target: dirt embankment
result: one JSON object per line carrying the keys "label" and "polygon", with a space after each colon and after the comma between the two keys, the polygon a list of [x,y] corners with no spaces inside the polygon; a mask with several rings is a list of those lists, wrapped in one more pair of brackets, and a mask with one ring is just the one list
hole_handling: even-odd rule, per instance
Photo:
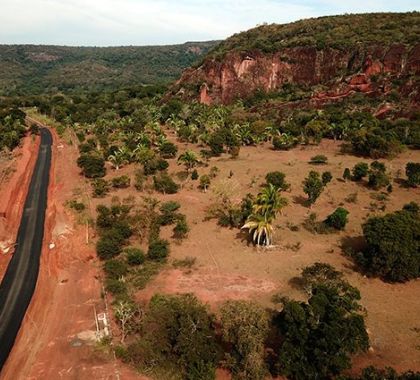
{"label": "dirt embankment", "polygon": [[1,175],[0,184],[0,282],[3,276],[11,257],[24,206],[27,192],[36,160],[39,146],[39,137],[34,138],[28,135],[24,138],[21,146],[17,149],[11,162],[6,164]]}

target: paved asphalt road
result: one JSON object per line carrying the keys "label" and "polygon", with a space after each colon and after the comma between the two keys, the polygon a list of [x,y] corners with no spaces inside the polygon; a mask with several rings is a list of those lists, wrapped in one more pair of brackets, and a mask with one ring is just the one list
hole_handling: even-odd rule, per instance
{"label": "paved asphalt road", "polygon": [[0,287],[0,372],[12,348],[27,309],[29,305],[37,282],[44,230],[45,214],[47,203],[47,197],[51,159],[52,136],[49,130],[45,128],[40,128],[41,142],[38,155],[25,204],[17,237],[16,248]]}

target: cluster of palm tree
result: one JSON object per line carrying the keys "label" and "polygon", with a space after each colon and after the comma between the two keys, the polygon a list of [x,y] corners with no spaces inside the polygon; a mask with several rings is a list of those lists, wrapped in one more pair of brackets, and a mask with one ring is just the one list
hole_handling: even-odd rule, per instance
{"label": "cluster of palm tree", "polygon": [[272,244],[273,240],[273,223],[278,213],[282,211],[280,210],[287,205],[287,200],[280,195],[280,190],[272,184],[267,184],[258,195],[253,206],[252,212],[248,217],[245,223],[242,227],[242,229],[248,229],[248,230],[252,237],[253,242],[258,245],[268,246]]}

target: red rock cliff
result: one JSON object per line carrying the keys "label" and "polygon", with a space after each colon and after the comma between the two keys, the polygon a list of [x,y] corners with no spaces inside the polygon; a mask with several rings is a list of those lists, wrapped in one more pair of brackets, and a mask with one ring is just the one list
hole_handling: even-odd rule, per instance
{"label": "red rock cliff", "polygon": [[[383,74],[389,78],[400,77],[408,78],[420,74],[420,43],[410,49],[402,44],[396,44],[389,46],[374,46],[365,50],[342,51],[330,48],[320,50],[310,47],[304,47],[286,48],[274,54],[268,55],[256,52],[246,54],[228,53],[222,61],[211,59],[206,60],[199,68],[186,70],[175,86],[175,90],[196,97],[201,102],[206,104],[217,103],[228,103],[236,98],[245,97],[258,89],[269,91],[281,88],[283,84],[288,83],[311,86],[316,85],[327,85],[333,94],[340,97],[355,91],[369,92],[374,91],[386,91],[386,86],[379,86],[372,81],[372,77]],[[410,93],[417,100],[419,96],[418,81]],[[323,94],[315,95],[322,98]],[[187,92],[193,88],[193,92]]]}

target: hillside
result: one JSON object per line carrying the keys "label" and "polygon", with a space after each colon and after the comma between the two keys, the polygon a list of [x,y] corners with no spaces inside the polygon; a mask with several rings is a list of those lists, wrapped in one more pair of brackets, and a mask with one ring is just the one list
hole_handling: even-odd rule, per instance
{"label": "hillside", "polygon": [[188,69],[173,89],[173,93],[180,93],[187,97],[195,97],[204,103],[228,103],[238,98],[247,98],[257,90],[265,92],[281,92],[285,86],[298,86],[300,90],[318,97],[341,98],[357,92],[361,92],[375,95],[395,90],[403,94],[417,104],[419,100],[418,85],[418,75],[420,71],[420,12],[411,13],[386,13],[333,16],[305,20],[283,25],[263,25],[245,32],[234,35],[214,48],[203,60],[200,66]]}
{"label": "hillside", "polygon": [[214,40],[209,42],[191,42],[180,45],[163,46],[125,47],[74,47],[31,45],[0,45],[0,95],[6,95],[28,93],[37,93],[63,91],[94,90],[115,89],[129,85],[168,83],[179,77],[183,69],[191,65],[217,44]]}

